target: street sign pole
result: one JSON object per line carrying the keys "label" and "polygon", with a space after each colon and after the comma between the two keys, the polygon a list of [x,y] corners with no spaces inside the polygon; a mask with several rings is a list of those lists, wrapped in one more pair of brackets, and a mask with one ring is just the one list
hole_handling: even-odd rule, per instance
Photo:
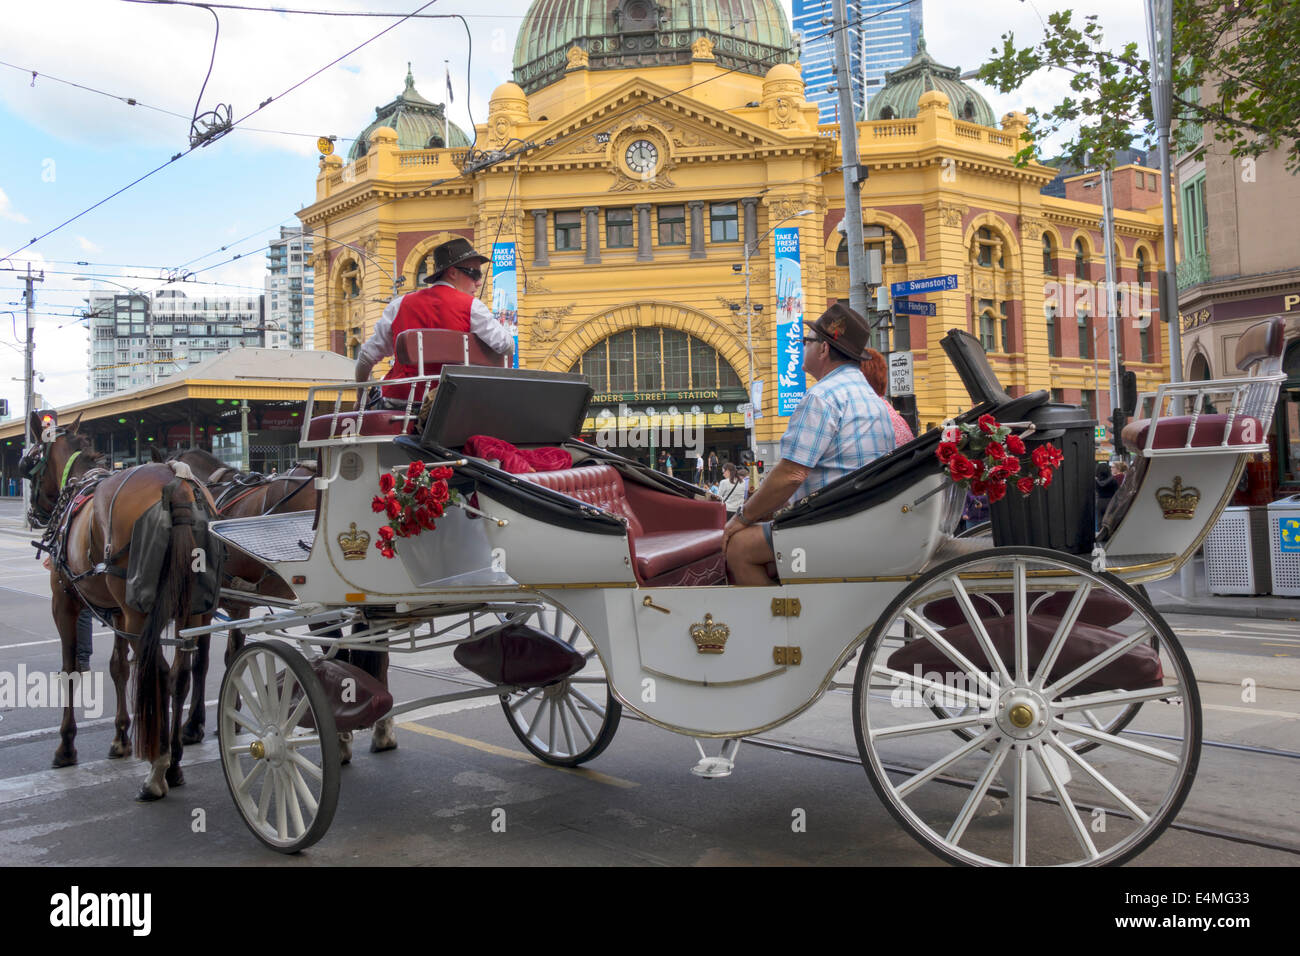
{"label": "street sign pole", "polygon": [[[835,37],[835,66],[839,99],[839,141],[841,148],[845,203],[845,220],[849,259],[850,307],[864,318],[868,318],[869,304],[866,287],[866,259],[863,232],[860,184],[866,173],[859,164],[856,121],[852,100],[849,59],[846,0],[832,0]],[[880,331],[873,328],[871,336],[872,345],[877,348],[880,341]]]}

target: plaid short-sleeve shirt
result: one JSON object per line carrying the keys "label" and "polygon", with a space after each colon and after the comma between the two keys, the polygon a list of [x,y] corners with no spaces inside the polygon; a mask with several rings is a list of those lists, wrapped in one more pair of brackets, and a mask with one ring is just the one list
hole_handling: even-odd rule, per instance
{"label": "plaid short-sleeve shirt", "polygon": [[841,364],[810,388],[794,412],[780,443],[780,457],[810,469],[810,474],[797,490],[793,500],[798,500],[824,487],[840,477],[893,450],[895,446],[895,437],[888,406],[871,388],[857,365]]}

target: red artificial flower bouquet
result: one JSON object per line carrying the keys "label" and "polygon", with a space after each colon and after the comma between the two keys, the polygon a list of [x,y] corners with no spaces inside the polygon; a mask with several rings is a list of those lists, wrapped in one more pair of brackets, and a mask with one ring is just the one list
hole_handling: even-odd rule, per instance
{"label": "red artificial flower bouquet", "polygon": [[1026,461],[1026,447],[1020,437],[1011,433],[1011,427],[999,424],[991,415],[985,414],[974,424],[945,424],[936,455],[956,484],[976,495],[987,495],[990,505],[1004,498],[1010,484],[1026,497],[1036,487],[1045,487],[1051,484],[1054,472],[1063,460],[1063,453],[1050,443],[1037,447]]}
{"label": "red artificial flower bouquet", "polygon": [[396,555],[396,537],[414,537],[424,530],[435,530],[437,518],[442,517],[449,501],[460,499],[449,488],[447,481],[453,473],[450,467],[426,468],[425,462],[416,460],[407,467],[403,476],[397,468],[381,474],[379,478],[380,494],[372,499],[372,512],[387,515],[389,522],[379,528],[376,546],[386,559]]}

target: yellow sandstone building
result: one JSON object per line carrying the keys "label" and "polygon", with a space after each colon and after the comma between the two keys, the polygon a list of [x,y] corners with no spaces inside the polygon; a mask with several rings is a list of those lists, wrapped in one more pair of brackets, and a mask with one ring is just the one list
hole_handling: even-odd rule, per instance
{"label": "yellow sandstone building", "polygon": [[[521,367],[586,373],[597,393],[588,432],[635,412],[666,428],[690,411],[706,417],[705,448],[733,460],[747,444],[741,405],[750,376],[764,385],[757,437],[760,456],[770,461],[787,419],[777,414],[777,296],[772,230],[782,225],[799,229],[803,312],[811,321],[835,298],[848,299],[847,252],[839,225],[846,212],[837,127],[822,125],[805,94],[786,15],[775,0],[693,0],[667,9],[639,0],[536,0],[520,26],[512,81],[493,91],[488,118],[468,136],[444,123],[441,106],[420,97],[409,74],[405,91],[378,113],[349,155],[322,158],[315,202],[299,216],[315,236],[316,348],[354,355],[395,292],[417,289],[434,246],[454,236],[468,237],[486,256],[495,242],[516,244]],[[1011,394],[1050,388],[1058,400],[1087,403],[1104,419],[1110,411],[1102,265],[1100,189],[1087,192],[1087,176],[1066,183],[1067,199],[1042,194],[1057,172],[1043,165],[1015,166],[1027,117],[1014,111],[996,122],[986,101],[930,56],[923,42],[915,60],[890,76],[858,128],[866,241],[883,257],[883,282],[958,275],[957,290],[920,297],[937,305],[937,316],[898,318],[892,347],[914,356],[915,411],[923,429],[970,405],[938,342],[948,327],[966,328],[980,337]],[[1149,288],[1162,264],[1156,172],[1128,166],[1116,173],[1116,222],[1118,279]],[[1166,338],[1153,295],[1125,295],[1120,354],[1146,391],[1167,378]],[[681,445],[666,439],[681,465]]]}

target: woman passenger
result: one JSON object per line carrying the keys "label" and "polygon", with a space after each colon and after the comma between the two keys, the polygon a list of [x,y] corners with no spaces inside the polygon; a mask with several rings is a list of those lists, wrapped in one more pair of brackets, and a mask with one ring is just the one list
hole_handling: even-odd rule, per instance
{"label": "woman passenger", "polygon": [[895,448],[913,440],[914,436],[907,422],[889,401],[886,395],[886,367],[883,355],[875,349],[869,348],[863,351],[866,356],[861,362],[861,370],[874,391],[884,400],[889,409],[895,437]]}

